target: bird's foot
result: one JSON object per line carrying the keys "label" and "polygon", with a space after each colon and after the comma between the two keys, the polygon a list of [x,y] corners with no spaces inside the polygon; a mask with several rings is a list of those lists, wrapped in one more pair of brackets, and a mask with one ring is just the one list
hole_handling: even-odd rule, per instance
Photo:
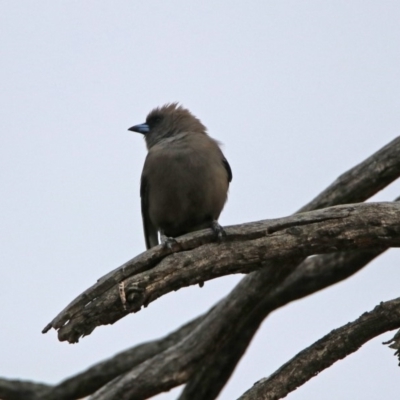
{"label": "bird's foot", "polygon": [[167,235],[161,234],[160,236],[161,240],[161,244],[166,248],[170,250],[174,249],[173,248],[173,246],[177,245],[177,242],[175,238],[166,236]]}
{"label": "bird's foot", "polygon": [[214,220],[213,222],[212,220],[211,228],[216,236],[216,237],[219,242],[223,241],[226,237],[227,236],[225,231],[222,227],[218,222],[219,221]]}

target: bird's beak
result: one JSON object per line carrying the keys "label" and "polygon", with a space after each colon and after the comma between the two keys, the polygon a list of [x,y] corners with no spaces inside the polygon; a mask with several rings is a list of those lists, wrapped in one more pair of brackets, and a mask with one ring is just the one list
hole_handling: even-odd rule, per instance
{"label": "bird's beak", "polygon": [[135,125],[128,129],[130,131],[137,132],[143,134],[145,134],[149,132],[150,130],[150,128],[148,124],[144,123],[143,124]]}

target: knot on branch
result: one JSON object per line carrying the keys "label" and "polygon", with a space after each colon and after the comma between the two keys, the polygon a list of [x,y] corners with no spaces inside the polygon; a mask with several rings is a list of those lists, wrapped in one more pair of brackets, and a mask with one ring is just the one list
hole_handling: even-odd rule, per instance
{"label": "knot on branch", "polygon": [[144,285],[140,283],[134,282],[126,283],[126,281],[122,281],[118,286],[121,302],[124,309],[132,312],[136,312],[140,310],[143,304],[145,308],[148,304],[148,300],[146,294],[146,289]]}

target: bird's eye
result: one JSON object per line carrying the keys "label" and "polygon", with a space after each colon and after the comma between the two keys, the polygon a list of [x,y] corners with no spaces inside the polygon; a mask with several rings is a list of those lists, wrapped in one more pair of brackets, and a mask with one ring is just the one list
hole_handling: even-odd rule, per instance
{"label": "bird's eye", "polygon": [[155,115],[148,118],[147,123],[152,127],[153,127],[162,121],[163,117],[160,115]]}

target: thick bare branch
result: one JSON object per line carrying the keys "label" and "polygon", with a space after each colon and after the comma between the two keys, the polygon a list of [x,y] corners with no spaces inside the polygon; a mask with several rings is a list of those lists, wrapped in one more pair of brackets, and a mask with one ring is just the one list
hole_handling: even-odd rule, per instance
{"label": "thick bare branch", "polygon": [[400,203],[364,203],[356,205],[333,207],[270,221],[266,221],[225,228],[230,241],[220,244],[207,244],[192,250],[173,254],[165,258],[154,268],[124,280],[129,307],[123,307],[118,289],[114,287],[101,297],[93,301],[59,330],[59,338],[70,341],[78,340],[77,334],[85,335],[101,324],[111,323],[133,311],[135,312],[166,293],[227,274],[242,272],[246,273],[264,267],[266,263],[275,262],[281,259],[292,260],[318,253],[326,253],[334,251],[375,247],[399,246],[400,242]]}
{"label": "thick bare branch", "polygon": [[[299,211],[307,211],[333,205],[364,201],[397,178],[400,174],[400,137],[398,137],[370,157],[341,176],[330,186],[311,202]],[[44,333],[52,328],[57,329],[61,328],[75,313],[118,283],[130,276],[151,268],[167,255],[171,251],[159,246],[151,250],[139,255],[97,281],[98,282],[75,299],[43,329]],[[213,239],[211,232],[206,235],[189,235],[190,239],[181,242],[182,250],[188,250],[205,243],[211,243]]]}
{"label": "thick bare branch", "polygon": [[262,322],[262,319],[250,318],[251,319],[242,320],[239,325],[235,328],[234,333],[230,332],[222,344],[220,348],[213,352],[208,353],[206,357],[199,363],[193,375],[185,386],[178,400],[204,400],[215,399],[226,384],[234,370],[247,348]]}
{"label": "thick bare branch", "polygon": [[[321,208],[325,206],[363,201],[396,179],[400,174],[400,137],[398,137],[370,157],[341,176],[330,186],[311,202],[299,211],[306,211]],[[52,328],[59,329],[77,312],[110,288],[130,276],[148,269],[155,265],[170,252],[167,248],[157,247],[134,258],[102,278],[98,282],[75,299],[50,323],[44,328],[43,333]],[[185,250],[213,240],[211,234],[203,236],[199,239],[197,235],[192,240],[188,240],[181,244]]]}
{"label": "thick bare branch", "polygon": [[269,377],[261,380],[239,398],[242,400],[276,400],[282,398],[337,361],[356,351],[366,342],[383,333],[400,327],[400,298],[382,303],[369,312],[364,314],[356,320],[333,331],[298,354]]}
{"label": "thick bare branch", "polygon": [[[169,349],[144,363],[102,389],[94,395],[92,399],[101,400],[118,398],[122,400],[131,399],[144,399],[185,382],[193,373],[201,360],[211,352],[222,346],[230,330],[236,329],[240,322],[241,311],[251,313],[251,305],[260,295],[260,282],[253,278],[252,286],[253,290],[247,293],[244,303],[240,296],[242,289],[243,279],[228,297],[220,301],[216,307],[208,313],[207,317],[184,339]],[[268,282],[263,282],[262,286],[268,291],[278,281],[286,274],[292,262],[281,261],[271,262],[272,267]],[[220,319],[221,314],[225,315],[223,321]]]}
{"label": "thick bare branch", "polygon": [[[101,400],[117,398],[126,399],[143,399],[155,394],[185,382],[199,366],[198,360],[204,360],[211,354],[223,347],[231,331],[240,331],[246,327],[247,318],[242,318],[242,314],[237,311],[238,304],[232,304],[232,293],[227,299],[223,300],[189,336],[172,348],[153,358],[101,390],[92,399]],[[272,308],[276,306],[267,302],[264,304],[261,300],[255,309],[250,308],[255,298],[259,298],[261,286],[259,281],[253,280],[252,284],[253,292],[248,294],[246,302],[241,301],[241,307],[245,314],[253,315],[253,322],[255,329],[257,326],[256,322],[261,323],[266,311],[267,306]],[[268,281],[263,281],[264,288],[267,293],[273,290],[274,284],[280,276],[271,274]],[[218,317],[223,312],[229,322],[229,327],[226,321],[222,325]],[[291,259],[287,265],[280,265],[279,271],[283,271],[294,263]],[[367,203],[362,207],[369,207]],[[276,261],[275,267],[280,264]],[[236,289],[240,294],[240,289]]]}
{"label": "thick bare branch", "polygon": [[50,386],[45,384],[30,382],[32,381],[15,380],[0,378],[0,398],[3,400],[33,400],[40,399],[42,394],[48,390]]}

